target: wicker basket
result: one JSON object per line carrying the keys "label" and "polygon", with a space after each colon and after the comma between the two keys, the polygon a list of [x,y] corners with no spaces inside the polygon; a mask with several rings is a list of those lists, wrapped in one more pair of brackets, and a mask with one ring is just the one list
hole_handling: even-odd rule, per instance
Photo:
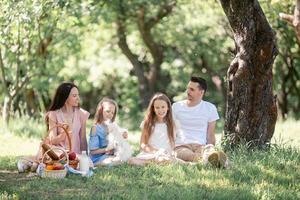
{"label": "wicker basket", "polygon": [[[67,169],[65,168],[61,170],[49,170],[45,168],[44,169],[41,173],[41,177],[46,178],[54,178],[58,179],[63,178],[65,177],[67,173]],[[45,163],[45,159],[48,152],[48,151],[53,150],[58,150],[62,151],[65,155],[67,159],[66,164],[69,164],[69,160],[67,152],[62,148],[58,147],[52,147],[52,148],[45,152],[42,158],[42,163],[46,164]],[[58,162],[60,161],[56,161],[54,162]]]}
{"label": "wicker basket", "polygon": [[[61,128],[66,135],[67,137],[68,143],[67,148],[69,149],[64,149],[61,147],[54,146],[49,143],[48,147],[48,151],[42,148],[42,158],[40,162],[46,165],[47,164],[60,161],[66,159],[66,163],[71,167],[75,169],[77,169],[79,161],[78,159],[74,160],[69,160],[68,152],[72,152],[72,142],[70,133],[68,131],[68,125],[66,124],[57,124],[48,130],[48,134],[47,135],[44,139],[44,144],[47,139],[47,138],[51,130],[55,128]],[[62,178],[66,176],[67,171],[66,169],[62,170],[48,170],[45,168],[41,176],[44,177],[58,178]],[[63,152],[64,156],[57,160],[58,156],[54,155],[55,150],[58,150]],[[45,160],[45,158],[49,158],[51,160]]]}

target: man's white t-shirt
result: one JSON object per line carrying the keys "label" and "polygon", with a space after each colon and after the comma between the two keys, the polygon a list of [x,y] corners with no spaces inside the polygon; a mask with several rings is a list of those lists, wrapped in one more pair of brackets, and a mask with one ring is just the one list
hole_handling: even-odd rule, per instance
{"label": "man's white t-shirt", "polygon": [[180,125],[184,138],[184,144],[192,143],[196,143],[205,145],[207,142],[207,133],[208,123],[218,120],[219,116],[216,108],[213,104],[203,100],[195,106],[191,107],[187,106],[187,102],[186,100],[180,101],[173,104],[172,107],[174,118],[179,121]]}

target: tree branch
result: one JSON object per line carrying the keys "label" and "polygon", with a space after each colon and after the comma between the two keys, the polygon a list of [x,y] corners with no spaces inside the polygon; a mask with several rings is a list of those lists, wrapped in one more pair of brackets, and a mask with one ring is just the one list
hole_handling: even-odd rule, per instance
{"label": "tree branch", "polygon": [[295,16],[283,13],[279,13],[279,15],[280,19],[286,22],[290,25],[293,25],[293,21],[294,17]]}
{"label": "tree branch", "polygon": [[138,20],[138,28],[143,40],[145,44],[149,50],[152,57],[154,61],[153,64],[150,65],[150,69],[148,74],[147,77],[150,82],[150,85],[154,85],[158,77],[161,63],[162,64],[164,56],[163,53],[163,46],[154,41],[153,35],[151,34],[151,30],[154,26],[156,24],[164,17],[170,14],[173,8],[176,4],[176,1],[172,1],[164,5],[162,5],[157,14],[157,15],[152,17],[148,20],[145,19],[145,8],[142,6],[139,8],[137,16]]}
{"label": "tree branch", "polygon": [[146,25],[145,18],[145,9],[142,5],[139,10],[137,15],[138,19],[137,21],[138,23],[138,28],[142,38],[147,48],[148,48],[153,59],[155,64],[153,64],[149,65],[150,68],[147,74],[147,78],[151,86],[155,82],[157,75],[157,66],[159,66],[161,64],[162,60],[162,52],[160,49],[160,48],[154,41],[151,34],[151,28]]}
{"label": "tree branch", "polygon": [[294,14],[292,15],[281,13],[279,15],[282,20],[287,22],[289,25],[293,27],[296,34],[298,44],[300,45],[300,0],[296,0],[296,5],[294,10]]}
{"label": "tree branch", "polygon": [[29,76],[27,74],[20,83],[20,84],[17,85],[13,88],[11,97],[13,98],[11,99],[15,98],[15,97],[19,92],[19,91],[23,89],[26,84],[27,83],[28,83],[30,79],[31,79],[35,76],[37,76],[40,74],[33,74]]}
{"label": "tree branch", "polygon": [[151,17],[148,21],[147,19],[146,26],[150,29],[156,24],[163,18],[171,13],[176,4],[176,0],[172,1],[171,1],[162,6],[158,12],[156,16]]}
{"label": "tree branch", "polygon": [[138,77],[143,77],[144,75],[144,71],[142,66],[143,64],[138,60],[138,56],[131,51],[128,45],[127,40],[126,33],[124,25],[125,22],[123,21],[121,16],[118,16],[117,23],[117,35],[119,40],[118,41],[118,45],[122,51],[132,64],[134,68],[135,72]]}

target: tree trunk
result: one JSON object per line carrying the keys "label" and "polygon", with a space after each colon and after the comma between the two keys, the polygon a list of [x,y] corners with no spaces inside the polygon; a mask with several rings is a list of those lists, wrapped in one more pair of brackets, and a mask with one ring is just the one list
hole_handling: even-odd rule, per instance
{"label": "tree trunk", "polygon": [[288,110],[288,104],[287,95],[288,97],[286,90],[286,80],[284,77],[282,78],[281,89],[278,96],[278,102],[279,112],[281,116],[281,118],[285,120],[287,118]]}
{"label": "tree trunk", "polygon": [[228,19],[234,34],[234,38],[236,47],[236,55],[229,67],[227,73],[228,88],[227,89],[227,102],[225,126],[224,129],[226,141],[232,147],[244,142],[251,146],[258,146],[262,147],[270,141],[273,135],[277,117],[276,96],[273,95],[273,82],[272,65],[277,54],[277,50],[275,42],[275,34],[268,23],[262,10],[257,0],[221,0],[222,7]]}
{"label": "tree trunk", "polygon": [[117,29],[118,39],[119,37],[118,45],[122,51],[122,52],[128,59],[131,63],[133,67],[134,75],[137,77],[138,81],[138,86],[139,94],[141,101],[139,104],[143,107],[141,108],[146,108],[148,104],[148,102],[154,92],[154,91],[149,88],[154,88],[149,86],[149,83],[146,76],[145,77],[144,65],[147,65],[147,63],[143,63],[138,59],[138,55],[134,54],[130,49],[127,43],[127,38],[125,29],[124,24],[122,20],[118,20],[117,23]]}
{"label": "tree trunk", "polygon": [[12,103],[12,99],[8,97],[6,97],[5,96],[4,101],[2,116],[3,123],[6,127],[8,124],[10,119],[10,115]]}
{"label": "tree trunk", "polygon": [[136,12],[136,16],[137,26],[143,42],[145,46],[149,51],[151,55],[153,60],[151,62],[145,58],[141,58],[142,56],[136,54],[130,49],[127,40],[126,19],[125,9],[122,3],[119,4],[119,8],[116,23],[117,27],[118,45],[124,55],[126,56],[133,66],[134,75],[137,77],[139,86],[138,88],[141,101],[140,104],[143,109],[147,107],[152,95],[157,91],[165,92],[166,87],[170,82],[170,76],[161,73],[161,65],[164,59],[164,49],[160,42],[154,40],[154,36],[151,31],[155,25],[161,21],[162,19],[170,14],[176,4],[176,1],[170,1],[163,4],[155,15],[151,17],[146,18],[146,9],[142,4]]}
{"label": "tree trunk", "polygon": [[32,117],[33,116],[37,115],[40,111],[39,109],[40,105],[39,103],[39,99],[34,90],[35,89],[29,88],[31,89],[26,89],[24,93],[24,99],[26,103],[26,111],[28,115]]}

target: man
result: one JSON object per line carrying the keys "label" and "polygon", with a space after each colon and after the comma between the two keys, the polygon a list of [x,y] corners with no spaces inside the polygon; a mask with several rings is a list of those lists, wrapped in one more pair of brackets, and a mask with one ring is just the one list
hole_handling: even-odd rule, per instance
{"label": "man", "polygon": [[[224,160],[226,156],[223,152],[220,153],[213,150],[216,141],[215,136],[215,128],[216,122],[219,118],[219,116],[216,108],[213,104],[203,100],[207,87],[206,81],[200,77],[191,77],[191,78],[187,86],[187,99],[185,100],[174,103],[172,107],[175,120],[179,121],[180,127],[185,139],[179,143],[179,140],[176,145],[175,151],[177,155],[177,158],[187,161],[195,162],[199,161],[203,161],[207,160],[214,165],[220,166],[220,165],[224,166]],[[208,156],[205,158],[203,157],[203,153]],[[220,164],[220,158],[222,161]]]}

